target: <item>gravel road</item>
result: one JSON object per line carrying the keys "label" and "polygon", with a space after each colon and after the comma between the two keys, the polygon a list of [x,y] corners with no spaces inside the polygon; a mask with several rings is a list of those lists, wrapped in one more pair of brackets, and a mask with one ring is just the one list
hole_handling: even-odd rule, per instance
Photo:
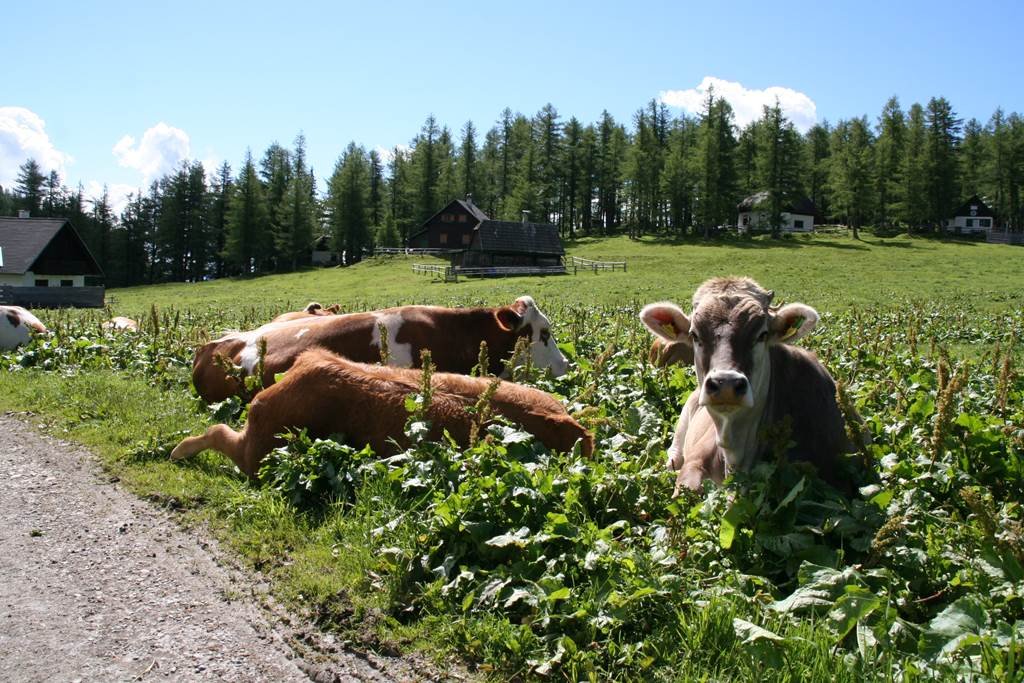
{"label": "gravel road", "polygon": [[421,662],[350,652],[274,603],[258,580],[236,568],[212,540],[199,531],[183,531],[168,514],[126,492],[102,472],[93,455],[81,447],[44,436],[12,415],[0,415],[0,681],[140,681],[163,680],[206,681],[360,681],[427,680],[439,677]]}

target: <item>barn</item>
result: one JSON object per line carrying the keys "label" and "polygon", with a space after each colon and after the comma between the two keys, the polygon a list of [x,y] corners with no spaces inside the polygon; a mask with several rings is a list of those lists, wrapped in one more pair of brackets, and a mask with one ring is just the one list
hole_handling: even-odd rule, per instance
{"label": "barn", "polygon": [[19,218],[0,217],[0,303],[33,307],[102,307],[104,303],[103,272],[81,237],[66,218],[30,218],[23,214]]}
{"label": "barn", "polygon": [[407,247],[412,248],[446,249],[457,250],[466,249],[472,243],[475,229],[484,221],[488,220],[487,215],[468,198],[453,200],[423,223],[418,231],[410,236],[407,241]]}
{"label": "barn", "polygon": [[[767,206],[769,195],[769,191],[761,191],[746,198],[736,206],[739,214],[737,225],[741,233],[771,229],[770,218]],[[815,216],[817,212],[815,205],[809,198],[803,197],[782,204],[782,215],[781,232],[812,232],[814,228]]]}
{"label": "barn", "polygon": [[526,222],[498,221],[488,219],[481,222],[474,232],[469,248],[461,253],[461,267],[466,268],[497,267],[564,268],[563,260],[565,253],[556,225]]}

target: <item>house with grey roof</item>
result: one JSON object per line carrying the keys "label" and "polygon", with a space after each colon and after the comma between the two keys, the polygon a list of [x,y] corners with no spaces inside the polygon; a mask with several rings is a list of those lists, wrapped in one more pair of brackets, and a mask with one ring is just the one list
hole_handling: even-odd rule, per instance
{"label": "house with grey roof", "polygon": [[[768,206],[770,195],[769,191],[762,191],[747,197],[737,205],[738,219],[737,223],[739,232],[744,233],[760,230],[770,230],[772,226]],[[815,219],[818,210],[808,197],[801,197],[785,202],[782,207],[780,232],[813,232]]]}
{"label": "house with grey roof", "polygon": [[104,275],[98,263],[69,220],[62,218],[30,218],[23,214],[18,218],[0,217],[0,303],[36,307],[102,307],[105,290],[101,283]]}
{"label": "house with grey roof", "polygon": [[480,223],[467,250],[462,253],[461,265],[468,268],[487,267],[551,267],[562,266],[565,253],[557,226],[552,224],[493,220],[488,219]]}

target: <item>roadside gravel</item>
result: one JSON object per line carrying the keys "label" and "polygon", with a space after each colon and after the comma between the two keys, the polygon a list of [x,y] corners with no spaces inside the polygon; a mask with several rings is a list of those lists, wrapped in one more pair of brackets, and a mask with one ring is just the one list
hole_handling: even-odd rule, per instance
{"label": "roadside gravel", "polygon": [[427,680],[440,678],[420,661],[352,652],[274,603],[258,578],[231,566],[231,561],[202,531],[182,530],[168,514],[126,492],[102,472],[93,455],[81,447],[44,436],[13,415],[1,415],[0,420],[0,681],[132,681],[171,680],[204,681],[360,681]]}

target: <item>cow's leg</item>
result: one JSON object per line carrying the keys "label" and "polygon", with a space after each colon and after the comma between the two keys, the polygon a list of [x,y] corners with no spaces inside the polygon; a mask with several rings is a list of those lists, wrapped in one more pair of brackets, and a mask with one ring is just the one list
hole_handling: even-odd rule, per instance
{"label": "cow's leg", "polygon": [[170,456],[171,461],[181,460],[208,449],[214,450],[226,455],[244,472],[251,477],[255,476],[247,456],[247,441],[245,432],[236,432],[224,423],[210,426],[203,435],[185,438],[173,450]]}

